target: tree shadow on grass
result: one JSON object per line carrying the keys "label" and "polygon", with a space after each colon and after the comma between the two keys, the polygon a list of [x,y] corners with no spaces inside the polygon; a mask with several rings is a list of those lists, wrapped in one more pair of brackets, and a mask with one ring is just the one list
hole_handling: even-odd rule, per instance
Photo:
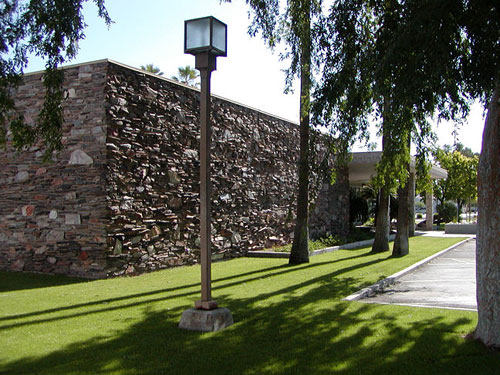
{"label": "tree shadow on grass", "polygon": [[110,337],[98,337],[88,341],[75,343],[62,350],[40,358],[28,358],[5,365],[0,374],[144,374],[324,374],[330,373],[349,374],[424,374],[428,373],[451,374],[494,374],[498,369],[498,355],[486,352],[473,343],[462,341],[450,333],[468,322],[462,318],[448,323],[442,316],[404,325],[394,322],[394,317],[372,306],[342,302],[321,308],[302,316],[296,312],[325,295],[326,284],[297,299],[290,299],[262,308],[248,308],[243,301],[224,296],[225,304],[231,308],[236,319],[235,325],[223,331],[207,334],[179,330],[177,326],[182,307],[168,311],[155,311],[145,308],[143,320]]}
{"label": "tree shadow on grass", "polygon": [[[4,324],[0,326],[0,331],[3,330],[22,326],[53,321],[120,309],[173,299],[197,294],[199,290],[188,290],[201,284],[195,283],[177,287],[161,289],[111,298],[102,299],[89,302],[56,307],[48,309],[26,313],[16,314],[0,317],[0,322],[33,317],[39,317],[39,319],[25,322],[18,322],[11,324]],[[241,274],[213,279],[213,291],[218,290],[262,279],[260,275],[265,273],[266,277],[274,277],[287,274],[298,271],[347,261],[359,258],[363,258],[371,254],[367,253],[324,262],[320,262],[302,265],[298,268],[287,264],[259,269]],[[331,276],[339,275],[346,272],[380,262],[386,259],[376,259],[371,261],[358,264],[354,266],[342,268],[334,272]],[[66,316],[59,316],[51,318],[43,318],[44,315],[56,313],[63,311],[69,312]],[[106,306],[111,303],[121,302],[131,301],[130,303],[114,307]],[[71,312],[83,308],[88,308],[91,307],[96,307],[98,308],[87,312]],[[133,301],[133,299],[157,296],[144,301]],[[317,279],[312,279],[306,284],[311,284],[315,283]],[[42,283],[45,275],[34,275],[41,276]],[[182,293],[170,294],[169,293],[182,291]],[[259,299],[263,297],[256,297]]]}
{"label": "tree shadow on grass", "polygon": [[[177,326],[183,310],[191,306],[176,306],[168,310],[158,301],[146,301],[142,308],[142,319],[110,335],[74,343],[50,354],[38,357],[27,357],[0,365],[0,374],[59,374],[72,375],[95,374],[151,375],[156,374],[346,374],[422,374],[433,373],[458,375],[491,374],[498,373],[499,355],[490,353],[475,343],[462,340],[458,333],[471,323],[467,318],[446,318],[446,312],[436,312],[424,319],[412,319],[415,308],[378,306],[339,301],[343,296],[358,285],[360,280],[345,275],[352,267],[335,270],[313,279],[302,278],[299,282],[245,298],[226,293],[226,283],[218,286],[218,302],[232,311],[236,324],[221,332],[205,334],[180,330]],[[300,268],[285,268],[307,273],[308,265]],[[367,261],[354,268],[365,267],[375,261]],[[255,275],[250,275],[238,282],[247,282]]]}
{"label": "tree shadow on grass", "polygon": [[23,272],[18,272],[0,271],[0,293],[22,290],[50,287],[74,284],[76,283],[89,282],[89,280],[87,279],[62,275],[42,274]]}

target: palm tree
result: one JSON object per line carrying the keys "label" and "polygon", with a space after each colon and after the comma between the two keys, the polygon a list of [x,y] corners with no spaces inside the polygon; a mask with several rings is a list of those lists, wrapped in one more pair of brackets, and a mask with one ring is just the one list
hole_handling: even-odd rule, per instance
{"label": "palm tree", "polygon": [[172,76],[171,78],[179,82],[192,86],[198,86],[197,82],[194,81],[198,79],[198,73],[189,65],[184,66],[186,67],[179,67],[178,69],[178,73],[176,76]]}
{"label": "palm tree", "polygon": [[141,65],[140,68],[145,71],[162,76],[164,73],[159,70],[161,69],[153,64],[148,64],[146,65]]}

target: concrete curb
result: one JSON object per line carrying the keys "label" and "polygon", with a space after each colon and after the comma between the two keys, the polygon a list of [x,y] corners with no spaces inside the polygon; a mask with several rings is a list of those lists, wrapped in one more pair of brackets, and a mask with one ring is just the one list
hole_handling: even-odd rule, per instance
{"label": "concrete curb", "polygon": [[468,238],[456,244],[416,263],[410,266],[405,269],[394,274],[378,282],[356,292],[343,299],[347,301],[356,301],[373,295],[382,290],[388,286],[393,285],[398,279],[407,274],[417,269],[433,260],[438,257],[444,254],[469,241],[475,240],[475,236],[471,238]]}
{"label": "concrete curb", "polygon": [[[353,249],[368,246],[373,244],[374,240],[375,239],[360,241],[337,246],[329,247],[309,252],[309,256],[313,256],[328,253],[343,249]],[[246,256],[249,257],[272,258],[289,258],[290,253],[286,252],[260,251],[248,251]],[[396,235],[390,235],[389,240],[393,241]]]}
{"label": "concrete curb", "polygon": [[[343,249],[353,249],[372,245],[374,241],[374,239],[370,239],[372,240],[367,240],[350,243],[338,246],[335,246],[317,250],[310,252],[310,256],[318,255],[335,251]],[[389,241],[393,241],[395,239],[395,235],[390,235],[389,237]]]}
{"label": "concrete curb", "polygon": [[248,251],[246,255],[246,257],[265,258],[289,258],[290,253],[284,252],[263,251]]}

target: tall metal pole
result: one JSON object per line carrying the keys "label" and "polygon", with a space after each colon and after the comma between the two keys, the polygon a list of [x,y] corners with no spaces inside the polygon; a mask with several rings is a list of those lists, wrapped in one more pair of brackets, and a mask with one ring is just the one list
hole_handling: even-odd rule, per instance
{"label": "tall metal pole", "polygon": [[200,102],[200,224],[201,300],[196,301],[194,307],[184,311],[178,328],[206,332],[217,331],[225,328],[235,323],[228,308],[217,307],[217,303],[211,298],[211,183],[210,179],[211,139],[210,112],[211,107],[210,92],[210,86],[211,72],[216,69],[216,56],[227,56],[227,26],[213,17],[203,17],[197,19],[187,20],[184,24],[184,52],[195,56],[195,68],[199,70],[201,79]]}
{"label": "tall metal pole", "polygon": [[200,243],[201,251],[201,300],[195,302],[195,307],[199,309],[209,310],[217,308],[217,303],[211,299],[211,193],[210,170],[211,131],[210,120],[210,110],[211,106],[210,95],[210,88],[211,72],[216,69],[216,56],[207,52],[196,55],[195,67],[200,71],[201,82],[200,99],[200,118],[201,128],[200,151],[200,235],[201,239]]}

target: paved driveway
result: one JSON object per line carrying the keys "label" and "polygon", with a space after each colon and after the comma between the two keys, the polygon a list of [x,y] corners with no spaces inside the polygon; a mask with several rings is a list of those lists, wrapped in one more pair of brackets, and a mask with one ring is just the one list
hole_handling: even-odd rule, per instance
{"label": "paved driveway", "polygon": [[393,285],[388,287],[377,295],[360,300],[361,302],[395,304],[428,307],[450,308],[454,309],[477,310],[476,295],[475,262],[475,254],[476,244],[475,240],[471,240],[446,253],[414,271],[402,277]]}

